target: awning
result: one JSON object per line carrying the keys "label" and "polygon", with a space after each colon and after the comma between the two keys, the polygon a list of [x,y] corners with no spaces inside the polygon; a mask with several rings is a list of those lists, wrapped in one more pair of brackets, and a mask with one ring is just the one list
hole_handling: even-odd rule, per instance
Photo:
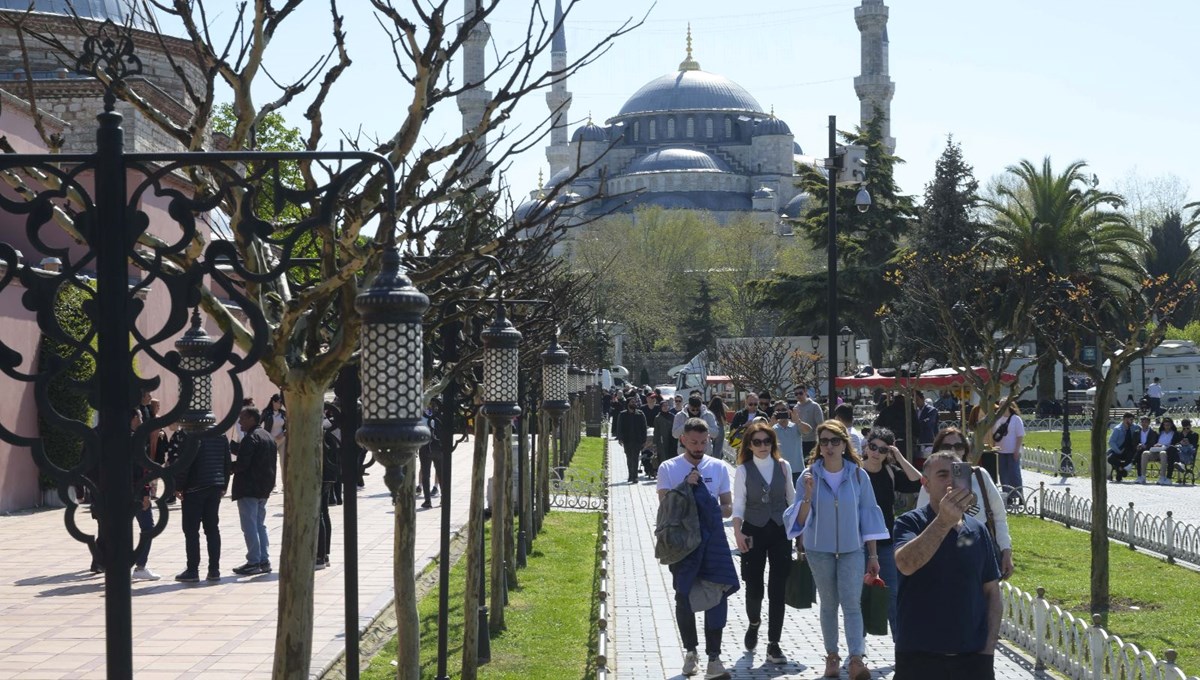
{"label": "awning", "polygon": [[[871,389],[911,389],[915,390],[936,389],[965,386],[968,382],[958,369],[941,367],[916,376],[904,377],[894,376],[890,377],[873,373],[867,376],[839,377],[835,379],[838,388]],[[990,371],[985,367],[976,367],[972,369],[980,378],[986,381],[990,379]],[[1002,384],[1010,384],[1016,381],[1016,375],[1006,372],[1001,377]]]}

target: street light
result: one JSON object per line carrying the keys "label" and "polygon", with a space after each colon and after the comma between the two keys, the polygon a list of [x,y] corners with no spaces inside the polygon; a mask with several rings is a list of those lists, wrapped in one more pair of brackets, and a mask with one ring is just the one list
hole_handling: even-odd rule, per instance
{"label": "street light", "polygon": [[174,344],[181,356],[180,367],[189,373],[187,380],[179,380],[179,392],[181,401],[185,399],[186,386],[190,385],[190,395],[187,399],[185,408],[179,419],[180,428],[188,432],[206,429],[215,423],[215,418],[212,408],[212,381],[208,353],[214,342],[204,329],[198,307],[193,309],[190,329]]}
{"label": "street light", "polygon": [[846,374],[850,374],[852,365],[848,348],[854,342],[855,336],[854,331],[847,326],[843,326],[839,332],[839,338],[842,348],[844,371]]}
{"label": "street light", "polygon": [[391,243],[384,251],[381,270],[370,287],[356,297],[355,307],[362,316],[361,350],[362,420],[356,434],[357,443],[374,452],[376,458],[385,468],[384,480],[393,495],[398,493],[402,479],[402,468],[431,437],[430,429],[423,422],[422,316],[430,302],[400,270],[400,255],[397,247]]}
{"label": "street light", "polygon": [[498,303],[493,323],[481,335],[484,352],[483,365],[484,380],[482,414],[490,420],[495,427],[503,428],[522,413],[518,402],[519,344],[522,336],[507,318],[503,303]]}
{"label": "street light", "polygon": [[[838,328],[837,279],[837,187],[841,184],[861,184],[863,180],[863,170],[853,166],[864,164],[865,148],[852,146],[839,148],[837,143],[836,116],[830,115],[828,121],[828,156],[823,163],[827,171],[828,239],[827,245],[828,257],[827,267],[828,275],[827,325],[829,364],[828,387],[828,398],[831,411],[836,390],[836,377],[838,373],[835,337]],[[855,204],[860,213],[869,210],[871,203],[870,195],[863,186],[856,196]],[[845,162],[850,155],[850,163]]]}
{"label": "street light", "polygon": [[542,408],[557,417],[569,409],[568,390],[568,370],[569,354],[559,345],[557,333],[548,348],[541,355],[543,367],[543,399]]}

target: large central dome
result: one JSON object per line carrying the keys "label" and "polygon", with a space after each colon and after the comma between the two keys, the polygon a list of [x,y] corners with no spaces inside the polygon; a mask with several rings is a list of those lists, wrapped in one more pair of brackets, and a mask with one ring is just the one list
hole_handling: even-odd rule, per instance
{"label": "large central dome", "polygon": [[681,70],[675,73],[664,75],[644,85],[622,107],[617,117],[644,113],[689,110],[729,111],[763,113],[763,109],[751,94],[735,82],[718,75],[697,70]]}

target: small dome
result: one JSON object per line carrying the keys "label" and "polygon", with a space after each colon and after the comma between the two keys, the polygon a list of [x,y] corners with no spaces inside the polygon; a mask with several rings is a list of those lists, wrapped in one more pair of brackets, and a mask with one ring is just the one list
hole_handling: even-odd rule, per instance
{"label": "small dome", "polygon": [[645,155],[635,160],[626,167],[622,174],[629,174],[670,171],[692,171],[727,173],[732,171],[725,161],[704,151],[691,148],[664,148]]}
{"label": "small dome", "polygon": [[544,185],[546,189],[556,187],[566,181],[574,172],[569,168],[564,168],[551,176],[549,180]]}
{"label": "small dome", "polygon": [[786,215],[791,218],[799,218],[804,216],[807,212],[810,199],[809,195],[802,191],[792,198],[780,211],[780,215]]}
{"label": "small dome", "polygon": [[804,151],[799,143],[794,141],[793,144],[793,151],[794,155],[804,155]]}
{"label": "small dome", "polygon": [[571,142],[608,142],[608,133],[606,129],[590,121],[588,123],[575,130],[571,138]]}
{"label": "small dome", "polygon": [[754,192],[753,197],[755,199],[772,199],[775,195],[775,190],[765,186],[760,186],[760,188]]}
{"label": "small dome", "polygon": [[703,110],[763,113],[762,108],[752,95],[736,83],[722,76],[698,70],[682,70],[658,78],[646,84],[631,96],[620,110],[618,117],[644,113],[684,110]]}
{"label": "small dome", "polygon": [[530,222],[545,218],[555,208],[555,202],[544,198],[530,199],[523,202],[514,210],[513,219],[516,222]]}
{"label": "small dome", "polygon": [[119,25],[124,23],[128,14],[128,3],[124,0],[31,0],[0,0],[0,10],[7,10],[24,12],[31,9],[35,12],[71,16],[73,10],[79,17],[98,20],[110,19]]}
{"label": "small dome", "polygon": [[757,121],[755,125],[753,134],[756,136],[775,135],[791,135],[792,133],[788,125],[780,119],[772,117]]}

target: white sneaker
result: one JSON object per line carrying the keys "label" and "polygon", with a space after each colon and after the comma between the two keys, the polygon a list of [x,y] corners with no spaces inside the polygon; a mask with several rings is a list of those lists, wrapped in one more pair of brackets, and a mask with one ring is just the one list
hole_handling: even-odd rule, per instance
{"label": "white sneaker", "polygon": [[705,676],[705,680],[731,680],[731,674],[725,668],[719,659],[713,659],[708,662]]}
{"label": "white sneaker", "polygon": [[698,671],[698,656],[696,651],[689,651],[685,653],[683,667],[681,673],[686,676],[690,676],[695,675]]}
{"label": "white sneaker", "polygon": [[1133,467],[1132,463],[1128,464],[1126,464],[1123,469],[1127,473],[1131,471]]}
{"label": "white sneaker", "polygon": [[1158,485],[1169,486],[1173,485],[1169,478],[1160,478],[1157,483]]}
{"label": "white sneaker", "polygon": [[1146,482],[1146,477],[1144,476],[1139,476],[1135,480],[1137,484],[1145,484]]}
{"label": "white sneaker", "polygon": [[134,569],[132,573],[132,580],[142,580],[155,581],[160,580],[161,576],[147,567],[138,569]]}

